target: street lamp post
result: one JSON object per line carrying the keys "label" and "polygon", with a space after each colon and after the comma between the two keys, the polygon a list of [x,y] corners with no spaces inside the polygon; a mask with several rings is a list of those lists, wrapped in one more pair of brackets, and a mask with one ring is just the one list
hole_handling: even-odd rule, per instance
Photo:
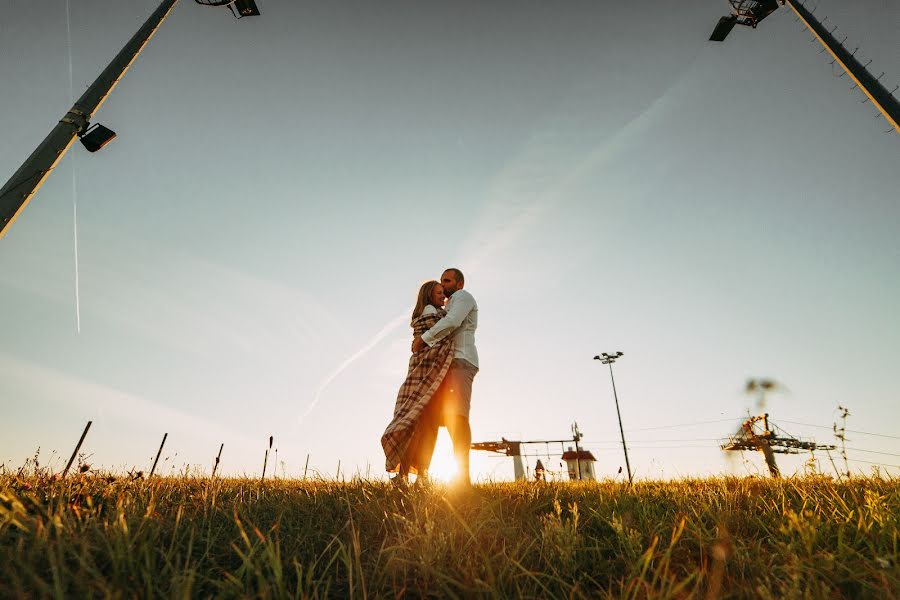
{"label": "street lamp post", "polygon": [[628,476],[629,484],[632,484],[632,475],[622,423],[613,374],[612,365],[617,359],[624,355],[621,351],[614,354],[603,353],[593,358],[599,360],[604,364],[609,365],[611,379],[617,413],[618,420]]}
{"label": "street lamp post", "polygon": [[[113,139],[116,135],[112,130],[96,124],[92,126],[90,122],[95,112],[105,100],[179,0],[164,0],[70,109],[0,190],[0,240],[64,155],[77,136],[89,151],[94,152]],[[210,6],[231,6],[236,4],[241,16],[259,15],[253,0],[194,0],[199,4]]]}

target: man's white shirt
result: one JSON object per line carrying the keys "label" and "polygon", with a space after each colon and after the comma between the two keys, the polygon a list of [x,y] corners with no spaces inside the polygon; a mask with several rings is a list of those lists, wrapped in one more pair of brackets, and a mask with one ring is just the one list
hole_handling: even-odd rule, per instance
{"label": "man's white shirt", "polygon": [[454,358],[460,358],[479,368],[477,349],[475,345],[475,331],[477,327],[478,315],[478,308],[473,296],[463,288],[455,292],[450,298],[446,308],[447,314],[426,332],[422,335],[422,339],[429,347],[452,333],[455,346],[455,353]]}

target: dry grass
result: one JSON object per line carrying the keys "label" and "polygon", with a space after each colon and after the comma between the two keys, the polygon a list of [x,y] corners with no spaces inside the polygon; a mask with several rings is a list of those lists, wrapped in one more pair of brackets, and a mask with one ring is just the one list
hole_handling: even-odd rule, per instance
{"label": "dry grass", "polygon": [[60,482],[35,469],[0,475],[0,597],[193,597],[198,596],[311,597],[457,597],[762,598],[897,597],[899,580],[898,527],[900,492],[897,481],[873,476],[840,483],[822,477],[778,481],[728,478],[638,483],[631,489],[613,482],[570,484],[497,483],[477,486],[471,492],[454,494],[443,488],[404,492],[376,482],[280,481],[263,483],[244,479],[159,478],[151,482],[83,473]]}

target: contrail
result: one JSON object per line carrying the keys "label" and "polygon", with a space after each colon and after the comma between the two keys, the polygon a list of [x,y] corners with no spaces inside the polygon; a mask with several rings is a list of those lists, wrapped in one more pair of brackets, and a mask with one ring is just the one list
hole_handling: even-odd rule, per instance
{"label": "contrail", "polygon": [[[75,153],[69,154],[72,167],[73,216],[74,261],[75,273],[75,296],[76,330],[80,335],[80,305],[79,282],[78,240],[77,221],[77,186],[75,164]],[[69,0],[66,0],[66,23],[68,55],[69,97],[70,101],[74,103],[73,69],[72,48],[72,41],[70,19],[70,9]]]}
{"label": "contrail", "polygon": [[344,361],[321,382],[317,388],[314,398],[303,414],[298,417],[298,425],[309,415],[319,402],[326,387],[353,363],[366,354],[380,342],[402,325],[408,325],[410,316],[405,312],[390,321],[376,334],[357,351]]}

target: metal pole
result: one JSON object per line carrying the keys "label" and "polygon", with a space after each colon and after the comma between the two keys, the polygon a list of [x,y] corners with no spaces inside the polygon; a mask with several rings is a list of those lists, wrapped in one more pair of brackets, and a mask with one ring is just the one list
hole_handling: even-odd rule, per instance
{"label": "metal pole", "polygon": [[762,418],[763,422],[765,439],[760,440],[760,449],[764,456],[768,468],[772,477],[775,478],[780,478],[780,471],[776,463],[775,456],[770,444],[769,439],[772,435],[768,423],[768,413],[765,413]]}
{"label": "metal pole", "polygon": [[80,449],[88,431],[92,425],[92,421],[88,421],[86,426],[61,476],[61,478],[65,478],[67,473],[75,459],[77,454]]}
{"label": "metal pole", "polygon": [[576,464],[577,474],[577,480],[580,481],[582,480],[582,472],[580,458],[580,454],[581,452],[577,436],[575,439]]}
{"label": "metal pole", "polygon": [[577,478],[578,482],[582,480],[582,473],[580,460],[580,456],[581,450],[580,451],[579,441],[580,437],[576,423],[572,428],[573,434],[573,438],[575,445],[575,449]]}
{"label": "metal pole", "polygon": [[149,40],[168,15],[178,0],[164,0],[103,71],[0,190],[0,240],[61,159],[78,134],[86,130],[95,112],[102,104]]}
{"label": "metal pole", "polygon": [[612,363],[610,361],[609,366],[615,401],[623,448],[625,456],[627,472],[628,472],[629,484],[632,484],[632,476],[624,434],[619,406],[614,379],[612,367]]}
{"label": "metal pole", "polygon": [[164,433],[164,436],[153,464],[148,479],[152,478],[153,475],[163,448],[167,438],[168,433]]}
{"label": "metal pole", "polygon": [[826,29],[805,6],[796,0],[785,0],[806,26],[839,64],[898,133],[900,133],[900,102],[880,83],[879,79],[874,76]]}

